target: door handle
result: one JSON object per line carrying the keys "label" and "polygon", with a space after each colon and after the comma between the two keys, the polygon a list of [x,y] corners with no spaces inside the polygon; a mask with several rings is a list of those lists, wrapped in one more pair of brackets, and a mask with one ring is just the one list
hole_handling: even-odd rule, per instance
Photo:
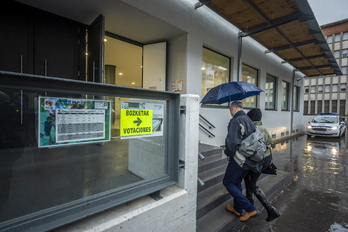
{"label": "door handle", "polygon": [[46,58],[44,61],[44,76],[47,76],[47,63],[48,63]]}

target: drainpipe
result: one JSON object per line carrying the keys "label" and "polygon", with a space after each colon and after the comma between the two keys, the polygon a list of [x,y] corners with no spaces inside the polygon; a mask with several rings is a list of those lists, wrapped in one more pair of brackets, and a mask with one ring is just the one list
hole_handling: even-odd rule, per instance
{"label": "drainpipe", "polygon": [[237,56],[238,61],[236,62],[238,62],[237,77],[237,81],[240,81],[241,69],[242,68],[241,65],[242,49],[242,43],[243,33],[241,32],[239,32],[238,37],[238,58]]}
{"label": "drainpipe", "polygon": [[294,91],[295,75],[296,69],[293,69],[292,76],[291,93],[290,110],[291,114],[290,131],[290,135],[294,134],[293,133],[293,119],[294,115],[292,114],[294,114],[293,110],[294,98]]}

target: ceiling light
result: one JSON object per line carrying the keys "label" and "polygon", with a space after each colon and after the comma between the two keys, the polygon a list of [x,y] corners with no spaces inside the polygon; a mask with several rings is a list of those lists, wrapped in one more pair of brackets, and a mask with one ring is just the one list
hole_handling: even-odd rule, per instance
{"label": "ceiling light", "polygon": [[119,73],[119,75],[123,75],[123,73]]}
{"label": "ceiling light", "polygon": [[132,82],[132,85],[136,84],[134,83],[136,82]]}

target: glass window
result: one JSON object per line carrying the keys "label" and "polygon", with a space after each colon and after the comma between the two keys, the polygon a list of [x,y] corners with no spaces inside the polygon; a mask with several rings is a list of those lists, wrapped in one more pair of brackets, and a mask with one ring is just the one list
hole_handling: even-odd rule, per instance
{"label": "glass window", "polygon": [[340,56],[340,52],[341,51],[337,50],[333,52],[335,53],[333,54],[336,59],[338,59]]}
{"label": "glass window", "polygon": [[346,83],[342,83],[344,84],[340,84],[340,91],[342,92],[346,92]]}
{"label": "glass window", "polygon": [[290,83],[283,81],[282,82],[282,98],[281,109],[284,110],[289,110],[290,88]]}
{"label": "glass window", "polygon": [[346,100],[340,100],[340,110],[339,114],[342,116],[345,115],[345,111],[346,107],[345,104],[346,106]]}
{"label": "glass window", "polygon": [[323,112],[322,111],[322,101],[317,101],[317,113]]}
{"label": "glass window", "polygon": [[338,91],[338,84],[333,84],[332,87],[332,92],[337,93]]}
{"label": "glass window", "polygon": [[332,108],[331,112],[336,113],[337,113],[337,100],[332,100]]}
{"label": "glass window", "polygon": [[325,100],[324,103],[324,112],[330,112],[330,100]]}
{"label": "glass window", "polygon": [[[243,64],[242,67],[242,80],[240,81],[244,81],[252,84],[256,86],[258,86],[258,70],[251,67],[247,65]],[[256,103],[257,97],[258,96],[252,96],[242,100],[243,104],[244,107],[249,108],[253,108],[257,107],[257,101]]]}
{"label": "glass window", "polygon": [[299,107],[300,93],[300,87],[296,86],[295,85],[294,90],[293,106],[293,110],[295,111],[299,111]]}
{"label": "glass window", "polygon": [[316,93],[316,86],[311,86],[311,93]]}
{"label": "glass window", "polygon": [[304,101],[304,115],[308,115],[308,101]]}
{"label": "glass window", "polygon": [[343,40],[348,40],[348,32],[344,32],[343,35]]}
{"label": "glass window", "polygon": [[335,34],[334,41],[336,42],[340,41],[340,34]]}
{"label": "glass window", "polygon": [[304,88],[304,92],[307,93],[309,93],[309,86],[305,86]]}
{"label": "glass window", "polygon": [[315,114],[315,101],[310,101],[310,114],[313,115]]}
{"label": "glass window", "polygon": [[330,85],[328,84],[326,85],[325,86],[325,93],[329,93],[330,91]]}
{"label": "glass window", "polygon": [[266,78],[265,95],[265,109],[269,109],[274,110],[275,108],[275,99],[276,93],[275,89],[276,83],[276,78],[272,76],[267,74]]}
{"label": "glass window", "polygon": [[318,85],[318,93],[324,92],[323,91],[323,86],[322,85]]}
{"label": "glass window", "polygon": [[105,36],[106,40],[104,43],[105,49],[105,53],[104,57],[105,68],[104,83],[109,84],[114,84],[124,86],[142,88],[142,62],[143,50],[141,46],[136,45],[113,38],[109,36]]}
{"label": "glass window", "polygon": [[[6,96],[9,100],[7,105],[2,105],[2,110],[8,109],[0,114],[0,175],[0,194],[1,222],[16,220],[24,220],[44,218],[40,223],[60,219],[63,210],[65,216],[77,221],[75,213],[79,212],[79,218],[125,202],[157,191],[152,189],[155,185],[165,187],[172,185],[177,177],[175,173],[176,163],[173,144],[168,141],[176,129],[168,121],[175,122],[170,112],[178,108],[178,104],[170,102],[170,93],[149,92],[143,99],[144,89],[139,92],[116,86],[111,86],[92,85],[91,91],[96,95],[88,95],[88,90],[84,84],[77,82],[66,83],[48,78],[40,82],[40,90],[34,90],[35,80],[25,81],[31,85],[28,89],[0,88],[1,97]],[[58,87],[65,90],[54,89]],[[177,97],[174,101],[179,102]]]}
{"label": "glass window", "polygon": [[330,36],[327,36],[327,43],[332,43],[332,35],[328,35]]}
{"label": "glass window", "polygon": [[342,74],[345,75],[347,74],[347,66],[342,66],[344,67],[341,67]]}
{"label": "glass window", "polygon": [[[212,88],[221,84],[229,82],[230,80],[229,73],[230,75],[230,58],[227,57],[211,50],[203,47],[202,62],[202,87],[201,91],[202,97]],[[222,104],[227,105],[228,103]]]}
{"label": "glass window", "polygon": [[348,57],[348,49],[342,49],[342,57]]}

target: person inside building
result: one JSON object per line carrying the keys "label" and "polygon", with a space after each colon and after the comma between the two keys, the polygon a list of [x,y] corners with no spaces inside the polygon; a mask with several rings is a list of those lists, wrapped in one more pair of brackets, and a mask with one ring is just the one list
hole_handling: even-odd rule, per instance
{"label": "person inside building", "polygon": [[[223,180],[223,184],[234,199],[233,202],[234,202],[233,206],[228,204],[226,207],[227,210],[233,213],[240,218],[240,221],[245,222],[251,218],[259,215],[259,213],[254,205],[243,195],[242,190],[242,183],[243,179],[246,175],[249,170],[242,167],[245,160],[244,156],[238,152],[238,148],[242,141],[244,139],[255,131],[255,125],[246,114],[243,110],[243,106],[242,102],[238,101],[231,102],[230,111],[232,118],[228,125],[228,132],[227,136],[225,140],[226,148],[224,152],[229,158],[229,162],[227,167],[225,173]],[[245,214],[243,216],[243,210],[245,210]]]}
{"label": "person inside building", "polygon": [[[276,208],[271,205],[266,196],[263,192],[257,185],[257,181],[261,174],[262,173],[256,173],[252,171],[249,171],[244,179],[246,192],[246,196],[252,204],[254,204],[253,193],[267,211],[268,216],[265,220],[269,222],[279,217],[280,215]],[[274,144],[272,139],[266,128],[263,125],[261,121],[262,115],[262,111],[258,108],[252,108],[246,115],[253,121],[255,125],[264,135],[265,140],[267,147],[262,170],[261,172],[265,172],[265,170],[269,170],[271,166],[272,168],[276,167],[272,163],[271,149]]]}

